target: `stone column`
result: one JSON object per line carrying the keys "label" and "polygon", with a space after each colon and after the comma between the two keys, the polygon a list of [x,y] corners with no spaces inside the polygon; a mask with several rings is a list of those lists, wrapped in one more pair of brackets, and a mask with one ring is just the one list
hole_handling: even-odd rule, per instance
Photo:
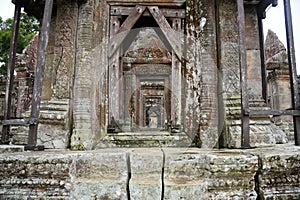
{"label": "stone column", "polygon": [[203,0],[201,1],[189,0],[186,3],[186,26],[187,34],[186,36],[187,46],[186,58],[187,62],[184,67],[184,81],[181,83],[184,84],[184,89],[183,96],[185,96],[185,101],[182,102],[183,109],[184,131],[193,138],[198,147],[212,148],[218,145],[218,116],[217,93],[217,75],[216,52],[216,40],[215,17],[215,7],[213,1]]}
{"label": "stone column", "polygon": [[[238,45],[237,16],[237,6],[235,2],[230,3],[227,1],[219,1],[219,36],[220,50],[219,63],[222,74],[224,104],[225,108],[225,119],[226,123],[223,130],[223,145],[228,147],[235,148],[241,147],[241,112],[240,73]],[[245,12],[247,63],[249,105],[250,109],[268,109],[262,98],[262,92],[260,54],[257,13],[254,5],[245,5]],[[271,122],[269,116],[252,116],[250,119],[250,146],[254,147],[257,146],[274,144],[277,142],[285,142],[286,139],[282,131],[278,129]]]}
{"label": "stone column", "polygon": [[[217,1],[218,15],[218,30],[219,28],[218,37],[219,48],[218,51],[218,67],[220,72],[219,79],[220,84],[219,85],[222,89],[219,88],[219,92],[224,100],[224,119],[221,125],[222,129],[222,146],[226,146],[231,143],[230,138],[235,138],[234,141],[241,135],[241,123],[240,119],[241,115],[241,111],[240,109],[241,105],[240,82],[240,74],[238,45],[238,35],[237,12],[237,6],[235,1],[230,2],[223,0]],[[241,141],[239,137],[237,142]]]}
{"label": "stone column", "polygon": [[93,20],[93,7],[94,1],[88,0],[88,2],[81,5],[79,11],[77,27],[76,50],[76,59],[74,83],[74,88],[73,95],[74,93],[73,110],[73,128],[71,138],[71,149],[91,149],[93,145],[92,116],[92,98],[94,93],[92,90],[92,79],[93,75],[92,64],[92,50]]}
{"label": "stone column", "polygon": [[46,148],[65,148],[70,144],[68,144],[71,131],[70,106],[70,100],[72,97],[75,56],[75,44],[78,13],[78,5],[76,1],[68,0],[59,0],[57,3],[57,11],[53,12],[52,21],[51,19],[49,41],[43,86],[41,101],[40,124],[38,134],[38,143],[44,144]]}
{"label": "stone column", "polygon": [[134,104],[134,100],[132,98],[131,100],[134,91],[133,90],[135,83],[133,83],[133,77],[134,75],[132,73],[131,64],[128,64],[127,66],[129,71],[124,72],[124,85],[125,83],[124,90],[124,103],[123,101],[124,107],[124,125],[122,126],[122,130],[126,132],[130,132],[132,128],[132,123],[134,123],[131,118],[132,114],[133,113],[134,113],[131,103],[132,100]]}

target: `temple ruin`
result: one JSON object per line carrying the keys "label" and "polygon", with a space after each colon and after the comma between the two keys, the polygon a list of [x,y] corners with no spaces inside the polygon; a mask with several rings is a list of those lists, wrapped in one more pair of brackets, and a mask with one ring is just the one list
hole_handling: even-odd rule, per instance
{"label": "temple ruin", "polygon": [[[25,146],[25,150],[61,149],[84,150],[81,154],[76,151],[59,154],[45,153],[40,159],[31,154],[26,155],[26,162],[20,161],[20,172],[16,172],[21,178],[22,166],[29,162],[55,174],[62,174],[63,180],[54,176],[53,188],[59,188],[57,195],[54,191],[42,192],[32,190],[35,198],[42,196],[70,198],[119,199],[147,199],[147,195],[153,195],[151,199],[175,199],[174,194],[191,199],[222,199],[226,197],[242,199],[272,198],[275,187],[279,197],[299,199],[299,168],[300,120],[298,83],[295,60],[289,2],[285,0],[287,35],[287,50],[270,29],[265,42],[262,23],[267,7],[278,5],[276,0],[200,0],[163,0],[159,1],[137,0],[28,0],[24,1],[12,0],[16,6],[14,34],[16,33],[18,17],[21,8],[41,21],[41,31],[20,56],[11,51],[9,74],[15,70],[17,75],[8,74],[6,81],[6,96],[1,99],[3,103],[3,114],[1,143]],[[15,182],[7,177],[7,184],[0,184],[10,192],[0,192],[0,197],[17,197],[12,194]],[[10,170],[7,166],[14,163],[14,157],[9,155],[0,161],[4,174]],[[278,144],[288,144],[288,149],[273,151]],[[124,147],[133,148],[137,147],[146,148],[125,151]],[[264,153],[251,149],[265,147]],[[37,188],[47,188],[48,184],[43,182]],[[182,153],[183,148],[198,148]],[[99,170],[105,179],[98,181]],[[281,163],[287,163],[288,172],[282,172],[286,169]],[[279,171],[285,178],[276,178]],[[276,170],[272,173],[268,171],[274,165]],[[61,166],[61,170],[55,168],[53,163]],[[29,190],[25,189],[19,193],[27,194]],[[174,153],[176,148],[181,148],[180,153]],[[155,149],[150,147],[169,148],[175,149]],[[215,151],[223,148],[233,150]],[[215,176],[219,177],[221,181],[217,183]],[[191,197],[192,192],[200,198]],[[28,177],[36,176],[28,172]],[[190,174],[181,175],[190,170]],[[25,172],[32,168],[27,166]],[[154,170],[150,173],[147,167]],[[139,183],[145,179],[146,183]],[[290,193],[284,189],[289,188]]]}
{"label": "temple ruin", "polygon": [[[45,66],[41,77],[39,96],[33,90],[37,52],[30,49],[38,49],[36,38],[18,59],[16,67],[18,82],[15,101],[16,105],[10,118],[27,119],[26,123],[39,124],[31,132],[33,144],[43,145],[47,148],[91,149],[128,144],[136,138],[142,147],[145,140],[160,141],[152,146],[175,146],[190,145],[207,148],[230,147],[228,148],[255,147],[297,140],[297,135],[293,136],[293,117],[282,117],[291,121],[285,131],[271,116],[286,114],[297,116],[299,111],[294,110],[291,100],[283,100],[271,94],[271,103],[267,91],[272,91],[277,83],[283,88],[290,86],[289,66],[286,52],[284,60],[271,61],[277,52],[269,52],[264,59],[262,28],[261,22],[265,8],[275,2],[269,1],[244,1],[241,10],[235,2],[209,2],[179,1],[158,3],[121,1],[102,1],[91,3],[83,1],[54,1],[52,15],[50,16]],[[13,139],[13,143],[26,144],[28,139],[22,141],[13,138],[27,138],[23,135],[28,133],[28,127],[18,127],[11,131],[8,117],[4,126],[3,143]],[[43,9],[44,1],[20,3],[29,14],[41,19],[43,14],[40,9],[31,9],[32,5]],[[275,75],[278,68],[286,70],[286,81],[273,82],[271,77]],[[39,117],[35,118],[29,110],[37,107],[35,115],[39,112]],[[36,95],[33,99],[40,98],[30,108],[32,95]],[[267,70],[276,70],[268,77]],[[178,142],[168,143],[179,137]],[[12,133],[9,140],[8,132]]]}

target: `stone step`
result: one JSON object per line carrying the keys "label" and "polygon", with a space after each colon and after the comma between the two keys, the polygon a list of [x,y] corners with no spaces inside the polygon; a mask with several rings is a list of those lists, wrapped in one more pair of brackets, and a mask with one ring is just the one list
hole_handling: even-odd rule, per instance
{"label": "stone step", "polygon": [[97,147],[101,148],[114,147],[132,147],[136,148],[145,147],[189,147],[193,145],[192,138],[191,138],[184,133],[171,133],[164,131],[145,131],[143,132],[134,132],[114,133],[110,133],[105,136],[97,146]]}

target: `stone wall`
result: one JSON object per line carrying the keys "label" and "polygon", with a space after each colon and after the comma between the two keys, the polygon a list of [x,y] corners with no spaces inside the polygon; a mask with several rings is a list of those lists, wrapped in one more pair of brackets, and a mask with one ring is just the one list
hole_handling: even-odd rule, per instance
{"label": "stone wall", "polygon": [[221,199],[271,199],[275,197],[281,199],[299,199],[300,195],[299,180],[299,173],[300,162],[299,147],[278,145],[274,148],[269,148],[253,150],[226,150],[174,149],[109,149],[83,152],[69,151],[36,152],[10,153],[0,154],[0,199],[116,199]]}

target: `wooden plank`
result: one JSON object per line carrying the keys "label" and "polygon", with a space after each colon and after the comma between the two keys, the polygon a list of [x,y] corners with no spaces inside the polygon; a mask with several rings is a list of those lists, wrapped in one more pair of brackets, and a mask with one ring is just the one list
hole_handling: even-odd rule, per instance
{"label": "wooden plank", "polygon": [[287,115],[296,116],[300,116],[300,111],[298,110],[256,110],[246,109],[244,112],[245,115],[249,116],[258,115],[258,116],[261,115],[269,115],[278,116]]}
{"label": "wooden plank", "polygon": [[113,57],[112,56],[120,46],[130,31],[133,27],[136,22],[140,17],[145,10],[147,6],[143,6],[137,5],[126,19],[124,22],[115,34],[115,36],[111,39],[109,49],[109,57]]}
{"label": "wooden plank", "polygon": [[27,118],[23,119],[16,119],[2,120],[2,122],[0,122],[4,125],[24,125],[35,124],[37,123],[37,119]]}
{"label": "wooden plank", "polygon": [[[37,63],[34,82],[33,95],[32,101],[31,118],[39,118],[40,108],[40,103],[41,99],[40,98],[42,91],[42,85],[44,73],[44,69],[46,60],[46,54],[48,42],[50,23],[53,4],[53,0],[46,0],[46,3],[44,8],[44,12],[41,30],[39,36],[38,52],[37,59]],[[37,135],[38,123],[34,124],[31,124],[29,127],[28,146],[36,146],[37,139]]]}
{"label": "wooden plank", "polygon": [[[300,98],[298,88],[298,83],[296,65],[295,54],[294,39],[293,35],[292,18],[291,11],[290,0],[284,0],[284,7],[285,19],[286,31],[287,43],[288,59],[289,63],[290,79],[292,102],[293,109],[300,109]],[[299,116],[295,116],[293,117],[294,125],[294,133],[295,145],[299,146],[300,144],[300,118]]]}
{"label": "wooden plank", "polygon": [[[241,109],[244,110],[249,108],[249,98],[248,94],[247,77],[247,70],[246,49],[246,40],[245,25],[244,4],[243,0],[237,0],[238,20],[239,43],[239,56],[240,72],[241,94]],[[243,114],[242,117],[242,147],[245,148],[250,148],[250,135],[249,133],[250,131],[249,116]]]}
{"label": "wooden plank", "polygon": [[[12,92],[13,88],[14,71],[16,55],[17,42],[18,38],[19,26],[20,19],[21,7],[17,4],[15,5],[14,18],[13,27],[12,31],[12,35],[10,43],[10,48],[8,66],[7,72],[6,89],[4,107],[4,120],[6,120],[10,119],[11,115]],[[6,125],[4,125],[2,129],[2,133],[1,142],[2,144],[6,144],[9,143],[9,134],[10,126]]]}
{"label": "wooden plank", "polygon": [[107,3],[111,6],[117,5],[120,6],[120,5],[127,6],[134,6],[138,4],[142,5],[146,5],[146,6],[150,5],[155,6],[175,7],[182,7],[186,1],[187,0],[130,0],[132,1],[124,0],[106,0]]}
{"label": "wooden plank", "polygon": [[[161,11],[165,17],[172,18],[185,18],[185,10],[183,9],[178,9],[164,8],[160,8]],[[110,15],[113,16],[119,16],[121,15],[126,16],[130,14],[134,8],[134,7],[115,6],[114,6],[111,6],[110,11]],[[144,10],[146,11],[141,15],[144,16],[152,16],[148,10]]]}
{"label": "wooden plank", "polygon": [[147,6],[148,9],[154,18],[165,36],[170,44],[172,48],[180,60],[182,59],[181,45],[180,34],[173,29],[171,27],[166,19],[163,15],[159,8],[156,6]]}
{"label": "wooden plank", "polygon": [[[172,52],[172,62],[171,83],[170,88],[171,86],[171,120],[173,124],[171,125],[175,128],[177,124],[181,124],[181,98],[181,78],[182,80],[181,73],[181,63],[178,59],[174,52]],[[172,21],[172,28],[178,32],[182,32],[181,22],[181,18],[173,18]]]}
{"label": "wooden plank", "polygon": [[[109,108],[108,117],[108,121],[109,125],[113,125],[111,123],[117,121],[115,120],[119,121],[119,85],[120,63],[119,59],[120,53],[120,49],[118,49],[109,60],[108,81],[108,90],[109,88],[108,97]],[[118,16],[111,16],[110,19],[110,36],[112,37],[116,34],[120,27],[120,21]]]}

